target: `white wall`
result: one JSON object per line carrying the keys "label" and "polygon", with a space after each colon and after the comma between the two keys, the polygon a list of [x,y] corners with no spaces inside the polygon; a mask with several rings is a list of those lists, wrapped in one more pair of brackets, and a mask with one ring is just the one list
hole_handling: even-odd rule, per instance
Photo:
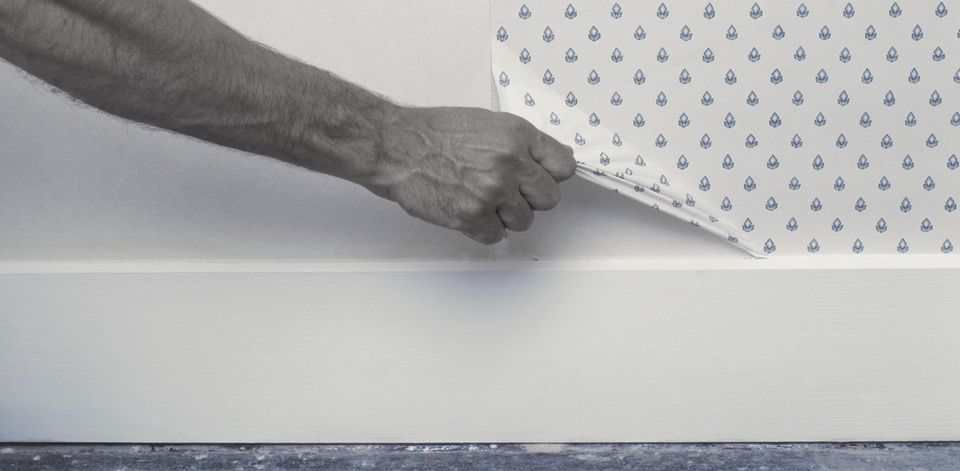
{"label": "white wall", "polygon": [[[539,214],[534,228],[495,248],[482,246],[461,235],[409,218],[399,207],[348,183],[265,158],[229,150],[121,121],[52,93],[50,88],[5,63],[0,66],[0,222],[0,261],[53,260],[298,260],[411,259],[458,260],[581,258],[685,257],[695,256],[742,257],[726,244],[577,179],[563,185],[564,198],[558,210]],[[204,0],[199,3],[251,38],[374,90],[398,102],[416,106],[491,106],[489,59],[489,5],[485,0],[451,3],[438,0],[395,2],[373,0],[345,2]]]}

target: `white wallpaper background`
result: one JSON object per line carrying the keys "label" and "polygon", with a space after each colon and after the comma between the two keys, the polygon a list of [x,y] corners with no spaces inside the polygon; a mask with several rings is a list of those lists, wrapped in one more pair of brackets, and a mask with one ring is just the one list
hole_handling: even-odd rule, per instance
{"label": "white wallpaper background", "polygon": [[847,253],[882,254],[953,253],[953,240],[960,242],[957,202],[960,197],[960,161],[960,3],[925,1],[896,3],[809,1],[804,3],[736,1],[708,2],[620,3],[492,0],[492,65],[502,110],[518,114],[576,150],[580,176],[708,230],[757,255]]}

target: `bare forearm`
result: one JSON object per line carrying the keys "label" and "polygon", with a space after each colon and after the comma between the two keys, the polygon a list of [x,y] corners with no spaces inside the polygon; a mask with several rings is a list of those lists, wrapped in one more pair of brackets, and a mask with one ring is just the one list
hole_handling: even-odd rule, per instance
{"label": "bare forearm", "polygon": [[84,102],[121,117],[182,133],[215,143],[271,157],[361,183],[372,178],[383,142],[377,134],[396,108],[379,97],[316,68],[298,62],[248,40],[190,2],[183,0],[9,0],[0,2],[0,56]]}

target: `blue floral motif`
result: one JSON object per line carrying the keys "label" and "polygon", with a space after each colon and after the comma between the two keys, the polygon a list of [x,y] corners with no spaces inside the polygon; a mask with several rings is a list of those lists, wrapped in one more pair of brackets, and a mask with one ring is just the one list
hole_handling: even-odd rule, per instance
{"label": "blue floral motif", "polygon": [[869,114],[865,112],[861,117],[860,121],[860,125],[865,128],[869,127],[872,123],[872,119],[870,118]]}
{"label": "blue floral motif", "polygon": [[912,207],[911,203],[908,198],[904,198],[901,203],[900,208],[901,211],[905,213],[911,211]]}
{"label": "blue floral motif", "polygon": [[708,191],[710,188],[710,184],[709,179],[705,176],[700,180],[699,189],[703,191]]}
{"label": "blue floral motif", "polygon": [[565,102],[567,106],[572,107],[576,105],[577,105],[578,101],[573,92],[569,92],[566,96],[566,98]]}
{"label": "blue floral motif", "polygon": [[852,247],[852,251],[855,253],[860,253],[864,250],[864,246],[860,239],[857,239],[854,243]]}
{"label": "blue floral motif", "polygon": [[752,221],[748,218],[747,218],[742,225],[742,229],[746,232],[749,232],[753,231],[755,227]]}
{"label": "blue floral motif", "polygon": [[598,41],[601,37],[601,35],[598,29],[594,26],[593,25],[588,33],[588,38],[592,41]]}
{"label": "blue floral motif", "polygon": [[799,90],[797,91],[796,91],[793,97],[792,102],[793,104],[798,106],[802,104],[804,100],[803,99],[803,95]]}
{"label": "blue floral motif", "polygon": [[811,206],[811,210],[817,212],[815,211],[819,211],[822,209],[822,205],[820,200],[818,199],[820,198],[816,198],[812,201]]}
{"label": "blue floral motif", "polygon": [[766,164],[768,169],[773,170],[778,168],[779,166],[779,162],[775,155],[771,155]]}
{"label": "blue floral motif", "polygon": [[940,2],[938,6],[935,11],[936,16],[943,18],[947,13],[947,9],[943,2]]}
{"label": "blue floral motif", "polygon": [[600,122],[599,118],[595,113],[591,113],[590,117],[589,118],[589,124],[594,127],[599,126]]}
{"label": "blue floral motif", "polygon": [[795,134],[791,141],[791,146],[795,148],[798,148],[802,146],[802,140],[799,135]]}
{"label": "blue floral motif", "polygon": [[889,15],[894,18],[899,17],[902,12],[898,4],[895,1],[891,7],[889,11]]}
{"label": "blue floral motif", "polygon": [[785,36],[785,32],[781,26],[777,25],[774,29],[772,35],[773,39],[778,40],[783,39]]}
{"label": "blue floral motif", "polygon": [[887,106],[893,106],[895,103],[895,97],[892,91],[892,90],[885,95],[884,99],[883,104]]}
{"label": "blue floral motif", "polygon": [[613,138],[612,136],[611,143],[614,145],[618,147],[622,146],[622,142],[620,137],[619,137],[618,133],[614,133]]}
{"label": "blue floral motif", "polygon": [[496,36],[497,40],[501,42],[505,42],[509,37],[508,33],[507,32],[504,27],[500,27],[498,31]]}
{"label": "blue floral motif", "polygon": [[820,247],[820,246],[816,239],[812,239],[810,243],[808,245],[807,250],[812,253],[815,253],[819,251]]}
{"label": "blue floral motif", "polygon": [[793,190],[797,190],[800,188],[801,184],[797,177],[793,177],[789,183],[788,185],[789,189]]}
{"label": "blue floral motif", "polygon": [[774,113],[771,117],[769,121],[770,126],[774,128],[778,127],[783,123],[777,113]]}
{"label": "blue floral motif", "polygon": [[928,218],[925,218],[922,222],[920,228],[921,232],[925,232],[923,233],[929,232],[933,230],[933,226],[931,222]]}
{"label": "blue floral motif", "polygon": [[555,36],[553,31],[549,26],[544,30],[543,35],[543,40],[548,43],[554,40]]}
{"label": "blue floral motif", "polygon": [[635,160],[635,164],[642,167],[645,166],[646,166],[644,159],[643,160],[642,156],[638,155]]}
{"label": "blue floral motif", "polygon": [[960,161],[955,154],[954,154],[949,157],[947,161],[947,165],[948,169],[952,170],[956,170],[960,165]]}
{"label": "blue floral motif", "polygon": [[940,95],[936,90],[931,94],[931,98],[929,99],[929,103],[933,106],[937,106],[942,103],[942,100]]}
{"label": "blue floral motif", "polygon": [[816,170],[820,170],[824,167],[824,163],[820,155],[818,155],[814,158],[813,163],[813,168]]}
{"label": "blue floral motif", "polygon": [[678,120],[678,125],[682,128],[683,128],[687,127],[690,123],[690,121],[686,113],[682,113]]}
{"label": "blue floral motif", "polygon": [[770,79],[771,83],[776,84],[774,85],[781,83],[783,79],[782,75],[779,69],[775,69],[772,73]]}
{"label": "blue floral motif", "polygon": [[704,11],[703,16],[707,19],[713,19],[715,16],[715,10],[711,3],[708,3],[705,8]]}
{"label": "blue floral motif", "polygon": [[847,146],[848,143],[844,135],[845,134],[840,134],[836,142],[836,146],[839,148],[843,148]]}
{"label": "blue floral motif", "polygon": [[953,116],[951,118],[950,124],[954,126],[960,126],[960,112],[955,112]]}
{"label": "blue floral motif", "polygon": [[524,96],[524,101],[526,105],[530,106],[534,106],[535,102],[532,96],[528,93]]}
{"label": "blue floral motif", "polygon": [[850,103],[849,102],[849,97],[846,91],[842,91],[839,96],[838,98],[838,102],[841,106],[845,106]]}
{"label": "blue floral motif", "polygon": [[918,41],[923,38],[923,34],[922,30],[919,25],[916,25],[912,32],[911,37],[913,40]]}
{"label": "blue floral motif", "polygon": [[688,26],[685,25],[682,29],[680,35],[681,40],[686,41],[690,41],[688,40],[692,39],[692,35],[691,31]]}
{"label": "blue floral motif", "polygon": [[898,53],[894,47],[891,47],[888,51],[887,55],[886,57],[889,62],[894,62],[899,59],[898,58]]}
{"label": "blue floral motif", "polygon": [[521,8],[519,13],[519,17],[522,19],[528,19],[531,17],[531,13],[527,6],[524,4]]}
{"label": "blue floral motif", "polygon": [[531,60],[531,55],[525,47],[521,52],[519,56],[520,61],[525,64],[530,62]]}
{"label": "blue floral motif", "polygon": [[586,144],[586,140],[578,133],[577,133],[574,138],[574,142],[579,145],[582,146]]}
{"label": "blue floral motif", "polygon": [[664,92],[661,91],[658,96],[656,102],[657,105],[662,107],[666,105],[667,103],[667,98]]}
{"label": "blue floral motif", "polygon": [[731,113],[728,113],[725,118],[723,123],[726,128],[731,128],[735,126],[736,122],[735,118],[734,117]]}
{"label": "blue floral motif", "polygon": [[748,59],[752,62],[756,62],[759,61],[761,56],[760,57],[759,51],[755,48],[754,47],[748,55]]}
{"label": "blue floral motif", "polygon": [[704,51],[702,58],[703,62],[708,63],[712,62],[715,59],[714,54],[710,48],[709,48]]}
{"label": "blue floral motif", "polygon": [[606,154],[602,152],[600,154],[600,163],[605,166],[609,165],[610,161],[610,157]]}
{"label": "blue floral motif", "polygon": [[687,168],[689,164],[689,163],[685,156],[683,155],[682,154],[678,160],[677,165],[678,169],[683,170]]}
{"label": "blue floral motif", "polygon": [[714,100],[709,92],[705,92],[701,100],[701,102],[704,106],[708,106],[712,104]]}
{"label": "blue floral motif", "polygon": [[610,100],[612,105],[617,106],[621,105],[623,100],[622,99],[622,98],[618,92],[614,92]]}
{"label": "blue floral motif", "polygon": [[561,124],[561,122],[559,118],[556,114],[556,113],[551,112],[550,121],[551,125],[557,125]]}
{"label": "blue floral motif", "polygon": [[923,188],[928,191],[932,191],[935,187],[935,183],[932,178],[928,176],[925,181],[923,185]]}
{"label": "blue floral motif", "polygon": [[667,142],[666,138],[661,134],[656,138],[655,145],[660,148],[661,148],[666,146]]}
{"label": "blue floral motif", "polygon": [[834,232],[838,232],[842,230],[843,229],[843,225],[839,218],[836,218],[831,226],[831,228]]}
{"label": "blue floral motif", "polygon": [[731,69],[726,73],[725,78],[725,82],[729,85],[736,83],[737,79],[735,74]]}
{"label": "blue floral motif", "polygon": [[819,34],[820,39],[825,40],[830,39],[831,35],[829,28],[825,25],[821,30]]}
{"label": "blue floral motif", "polygon": [[885,149],[892,147],[893,143],[893,139],[887,134],[881,139],[881,147]]}
{"label": "blue floral motif", "polygon": [[869,69],[865,69],[861,79],[862,83],[867,84],[868,84],[872,83],[873,79],[873,78],[872,74]]}
{"label": "blue floral motif", "polygon": [[683,69],[680,74],[679,78],[679,82],[682,84],[686,84],[690,83],[691,79],[690,75],[686,69]]}
{"label": "blue floral motif", "polygon": [[[819,127],[822,126],[826,124],[826,120],[823,114],[822,113],[818,113],[818,114],[813,123]],[[802,98],[801,101],[802,103]]]}
{"label": "blue floral motif", "polygon": [[730,155],[728,153],[724,158],[722,163],[722,167],[727,170],[731,170],[734,166],[734,162]]}
{"label": "blue floral motif", "polygon": [[669,12],[665,4],[661,3],[662,4],[658,7],[657,14],[658,18],[663,19],[665,19],[669,14]]}
{"label": "blue floral motif", "polygon": [[505,72],[501,72],[500,76],[499,77],[499,82],[501,86],[505,87],[509,85],[510,84],[510,80]]}
{"label": "blue floral motif", "polygon": [[759,144],[758,143],[757,139],[752,135],[754,134],[749,134],[746,139],[746,140],[745,144],[747,148],[751,148],[755,147]]}
{"label": "blue floral motif", "polygon": [[732,209],[732,204],[728,197],[726,197],[722,200],[721,205],[721,210],[726,211],[728,211]]}
{"label": "blue floral motif", "polygon": [[794,55],[794,58],[798,61],[803,61],[806,57],[805,50],[801,47],[800,46]]}
{"label": "blue floral motif", "polygon": [[887,229],[887,225],[886,221],[882,218],[877,222],[876,227],[876,229],[878,233],[884,233]]}
{"label": "blue floral motif", "polygon": [[878,184],[878,188],[882,191],[884,191],[888,190],[891,186],[891,184],[887,178],[887,177],[883,176]]}
{"label": "blue floral motif", "polygon": [[637,40],[641,40],[645,38],[646,36],[645,32],[641,26],[638,26],[638,27],[634,34],[634,38]]}
{"label": "blue floral motif", "polygon": [[757,188],[756,187],[755,181],[750,177],[748,176],[743,186],[746,191],[752,191]]}
{"label": "blue floral motif", "polygon": [[863,212],[866,208],[867,206],[865,201],[861,196],[857,201],[855,205],[855,210],[859,212]]}
{"label": "blue floral motif", "polygon": [[736,28],[732,25],[728,28],[726,35],[727,40],[733,40],[737,39],[738,35]]}
{"label": "blue floral motif", "polygon": [[905,119],[905,125],[906,125],[910,127],[915,126],[917,122],[915,116],[912,112],[910,112]]}
{"label": "blue floral motif", "polygon": [[828,80],[828,76],[824,69],[821,69],[817,75],[816,75],[815,79],[818,84],[822,84],[827,82]]}
{"label": "blue floral motif", "polygon": [[834,189],[837,191],[841,191],[846,188],[845,187],[845,183],[842,177],[838,177],[836,181],[835,180]]}
{"label": "blue floral motif", "polygon": [[623,56],[619,48],[615,48],[611,56],[611,60],[616,63],[618,63],[622,61],[623,60]]}
{"label": "blue floral motif", "polygon": [[696,202],[692,195],[688,194],[686,196],[685,204],[689,206],[695,206]]}
{"label": "blue floral motif", "polygon": [[872,40],[876,38],[877,34],[875,29],[871,24],[867,29],[865,33],[865,38],[868,40]]}
{"label": "blue floral motif", "polygon": [[753,19],[757,19],[761,17],[763,13],[760,7],[756,2],[751,8],[750,13],[751,18]]}
{"label": "blue floral motif", "polygon": [[941,248],[941,251],[946,254],[952,252],[953,248],[953,246],[949,239],[946,239]]}
{"label": "blue floral motif", "polygon": [[902,166],[905,170],[909,170],[913,168],[914,167],[914,163],[910,155],[906,155],[906,156],[903,160]]}
{"label": "blue floral motif", "polygon": [[645,121],[641,114],[638,113],[635,118],[632,124],[636,127],[642,127],[645,123]]}
{"label": "blue floral motif", "polygon": [[932,59],[937,62],[942,61],[946,57],[944,52],[943,51],[940,47],[937,47],[934,51],[932,55]]}
{"label": "blue floral motif", "polygon": [[587,78],[587,82],[592,85],[596,85],[600,81],[600,77],[594,68],[590,73]]}
{"label": "blue floral motif", "polygon": [[574,7],[570,3],[565,11],[565,17],[568,19],[573,19],[577,16],[577,12]]}
{"label": "blue floral motif", "polygon": [[798,228],[798,224],[795,218],[791,217],[786,226],[786,229],[792,232],[792,231],[796,231]]}
{"label": "blue floral motif", "polygon": [[765,207],[768,211],[772,211],[777,209],[778,205],[776,201],[773,197],[770,197],[767,201]]}
{"label": "blue floral motif", "polygon": [[569,48],[565,55],[565,61],[569,63],[575,62],[578,58],[578,57],[575,52],[572,48]]}
{"label": "blue floral motif", "polygon": [[756,92],[751,91],[748,95],[747,99],[746,101],[748,105],[753,106],[754,106],[759,103],[759,101],[758,96],[754,93]]}
{"label": "blue floral motif", "polygon": [[554,77],[552,73],[549,69],[547,69],[544,74],[543,79],[542,79],[544,84],[548,85],[552,85],[555,81]]}
{"label": "blue floral motif", "polygon": [[843,16],[848,19],[853,17],[855,13],[854,9],[852,5],[853,4],[848,3],[844,9],[843,12]]}
{"label": "blue floral motif", "polygon": [[634,82],[638,85],[639,85],[643,84],[646,80],[642,70],[638,69],[634,77]]}
{"label": "blue floral motif", "polygon": [[615,3],[612,8],[611,13],[611,17],[615,18],[613,19],[618,19],[622,17],[622,9],[618,3]]}
{"label": "blue floral motif", "polygon": [[669,56],[664,48],[661,48],[658,53],[657,56],[657,60],[662,63],[662,62],[666,62],[669,58]]}
{"label": "blue floral motif", "polygon": [[844,47],[841,52],[839,56],[839,58],[842,63],[846,63],[850,61],[852,58],[852,56],[848,48]]}
{"label": "blue floral motif", "polygon": [[776,247],[772,239],[768,239],[765,243],[763,248],[766,253],[771,253],[775,251]]}
{"label": "blue floral motif", "polygon": [[905,239],[901,239],[897,247],[897,251],[901,253],[906,253],[909,249],[909,247]]}
{"label": "blue floral motif", "polygon": [[703,149],[707,149],[711,147],[712,143],[710,137],[706,134],[704,134],[700,141],[700,145]]}
{"label": "blue floral motif", "polygon": [[957,205],[953,198],[949,197],[944,206],[945,210],[948,212],[952,212],[957,209]]}
{"label": "blue floral motif", "polygon": [[929,138],[927,139],[926,143],[927,147],[932,148],[936,147],[938,145],[938,141],[934,134],[931,134]]}

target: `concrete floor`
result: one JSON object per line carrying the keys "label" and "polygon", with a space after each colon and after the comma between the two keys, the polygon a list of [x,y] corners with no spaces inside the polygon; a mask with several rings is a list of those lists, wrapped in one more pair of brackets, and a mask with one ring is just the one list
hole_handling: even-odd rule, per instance
{"label": "concrete floor", "polygon": [[507,471],[559,470],[756,471],[832,470],[853,471],[919,471],[960,470],[960,442],[943,443],[850,443],[764,444],[591,444],[587,445],[545,444],[357,445],[154,445],[0,444],[0,470],[186,470],[318,469],[329,470],[447,470]]}

